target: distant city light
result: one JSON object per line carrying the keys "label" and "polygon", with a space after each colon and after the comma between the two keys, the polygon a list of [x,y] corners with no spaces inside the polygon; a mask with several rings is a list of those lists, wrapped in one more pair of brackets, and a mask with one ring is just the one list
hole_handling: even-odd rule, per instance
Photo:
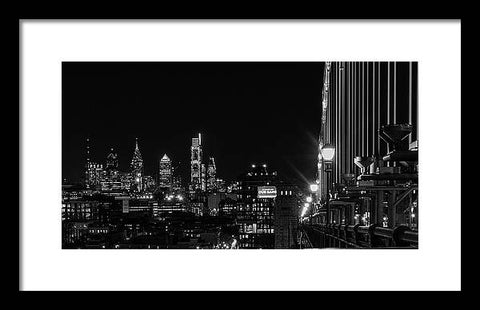
{"label": "distant city light", "polygon": [[319,187],[318,186],[317,184],[311,184],[310,187],[310,191],[313,192],[317,192]]}
{"label": "distant city light", "polygon": [[312,197],[310,196],[309,195],[306,199],[307,203],[311,203],[312,201]]}

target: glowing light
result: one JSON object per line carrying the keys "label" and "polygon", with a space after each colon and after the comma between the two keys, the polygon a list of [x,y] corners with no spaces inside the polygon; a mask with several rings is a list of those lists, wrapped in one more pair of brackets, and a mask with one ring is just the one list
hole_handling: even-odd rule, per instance
{"label": "glowing light", "polygon": [[311,203],[312,201],[312,197],[308,196],[306,199],[307,203]]}
{"label": "glowing light", "polygon": [[319,187],[317,184],[311,184],[310,187],[310,191],[313,192],[317,192]]}
{"label": "glowing light", "polygon": [[252,168],[255,168],[257,166],[254,164],[252,164]]}
{"label": "glowing light", "polygon": [[265,164],[263,164],[263,167],[266,168],[268,166]]}
{"label": "glowing light", "polygon": [[335,154],[335,148],[332,146],[326,145],[322,147],[321,151],[321,155],[325,161],[330,161],[334,158]]}
{"label": "glowing light", "polygon": [[305,203],[304,206],[304,208],[302,210],[301,217],[304,217],[306,213],[307,212],[309,207],[309,203]]}

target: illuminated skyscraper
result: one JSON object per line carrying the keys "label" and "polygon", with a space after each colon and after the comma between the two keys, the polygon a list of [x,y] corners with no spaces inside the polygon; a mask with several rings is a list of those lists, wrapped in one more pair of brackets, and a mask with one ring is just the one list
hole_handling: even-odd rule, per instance
{"label": "illuminated skyscraper", "polygon": [[112,147],[110,152],[107,156],[105,168],[105,172],[106,180],[104,180],[110,182],[114,181],[117,181],[118,177],[118,156],[114,151]]}
{"label": "illuminated skyscraper", "polygon": [[88,163],[87,161],[86,172],[86,187],[89,188],[94,188],[99,187],[104,173],[103,165],[93,162],[89,161]]}
{"label": "illuminated skyscraper", "polygon": [[201,177],[204,175],[205,171],[204,165],[202,162],[203,157],[201,135],[199,132],[198,137],[192,138],[191,155],[191,181],[190,188],[192,191],[201,190],[205,190],[205,179]]}
{"label": "illuminated skyscraper", "polygon": [[172,167],[172,163],[169,157],[165,154],[164,155],[160,160],[159,169],[159,186],[162,187],[169,187],[169,189],[172,185],[172,173],[173,175]]}
{"label": "illuminated skyscraper", "polygon": [[101,191],[104,193],[110,193],[108,194],[116,193],[118,194],[122,188],[122,182],[121,184],[120,174],[118,170],[118,155],[114,151],[112,147],[110,152],[107,156],[106,160],[105,169],[104,168],[101,184]]}
{"label": "illuminated skyscraper", "polygon": [[217,189],[216,169],[215,161],[213,157],[210,157],[209,160],[207,171],[207,190],[209,191],[213,191]]}
{"label": "illuminated skyscraper", "polygon": [[118,156],[116,152],[115,154],[113,148],[111,148],[111,150],[109,154],[107,155],[106,164],[106,170],[118,170]]}
{"label": "illuminated skyscraper", "polygon": [[142,190],[142,180],[144,172],[143,160],[139,149],[138,143],[138,139],[136,139],[136,144],[133,156],[131,163],[131,172],[134,184],[135,184],[137,190],[140,191]]}
{"label": "illuminated skyscraper", "polygon": [[206,167],[204,163],[202,163],[201,166],[201,189],[202,191],[206,191]]}
{"label": "illuminated skyscraper", "polygon": [[92,161],[90,157],[90,140],[88,137],[86,140],[86,154],[85,177],[85,184],[86,188],[90,188],[94,189],[99,187],[104,173],[103,165]]}

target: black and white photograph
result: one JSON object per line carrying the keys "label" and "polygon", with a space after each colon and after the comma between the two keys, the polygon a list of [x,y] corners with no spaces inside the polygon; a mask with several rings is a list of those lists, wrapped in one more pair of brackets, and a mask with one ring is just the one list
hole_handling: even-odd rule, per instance
{"label": "black and white photograph", "polygon": [[19,26],[20,201],[19,206],[19,291],[462,291],[461,134],[461,19],[423,20],[340,20],[132,19],[20,19]]}
{"label": "black and white photograph", "polygon": [[330,62],[159,62],[155,63],[89,62],[63,62],[62,70],[62,249],[296,249],[319,248],[418,248],[419,220],[417,109],[417,62]]}

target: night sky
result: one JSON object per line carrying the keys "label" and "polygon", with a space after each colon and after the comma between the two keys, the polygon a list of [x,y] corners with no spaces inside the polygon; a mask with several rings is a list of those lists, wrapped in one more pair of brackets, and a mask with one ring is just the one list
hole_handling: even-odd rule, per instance
{"label": "night sky", "polygon": [[202,132],[204,158],[215,157],[218,177],[231,180],[247,170],[252,163],[266,164],[282,176],[300,184],[314,180],[316,165],[316,149],[321,119],[321,98],[324,63],[316,62],[213,62],[155,62],[120,62],[69,62],[62,65],[62,161],[63,177],[69,182],[79,182],[84,173],[86,137],[90,137],[91,159],[105,165],[105,159],[111,147],[118,153],[120,170],[127,171],[134,151],[135,137],[138,137],[147,175],[156,175],[160,158],[166,153],[178,167],[184,183],[189,181],[191,138]]}

